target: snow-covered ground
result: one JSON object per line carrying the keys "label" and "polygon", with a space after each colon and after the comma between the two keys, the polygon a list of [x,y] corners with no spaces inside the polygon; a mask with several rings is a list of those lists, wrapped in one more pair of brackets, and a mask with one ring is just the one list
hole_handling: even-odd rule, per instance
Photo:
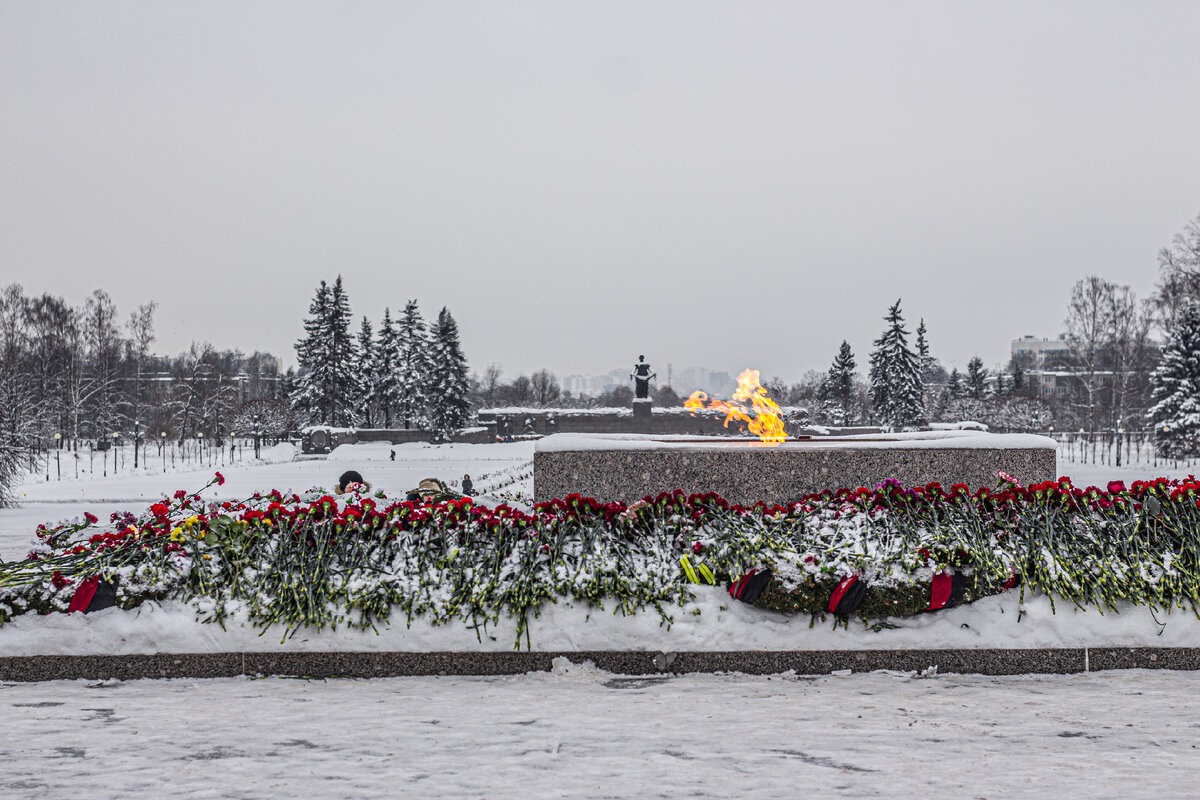
{"label": "snow-covered ground", "polygon": [[1066,797],[1160,798],[1192,796],[1200,776],[1200,755],[1193,699],[1200,691],[1200,673],[1131,671],[1061,676],[999,677],[878,673],[823,677],[716,675],[623,677],[560,661],[553,672],[506,677],[349,680],[244,679],[0,684],[0,703],[8,710],[0,743],[0,795],[9,798],[91,797],[256,798],[287,797],[667,797],[740,798],[843,797],[961,798]]}
{"label": "snow-covered ground", "polygon": [[[346,445],[336,449],[328,458],[291,461],[293,453],[289,444],[286,456],[273,448],[268,454],[281,460],[256,463],[248,460],[223,467],[198,466],[171,472],[119,473],[115,475],[46,481],[44,475],[29,476],[16,490],[20,508],[0,509],[0,559],[23,558],[38,523],[81,517],[86,510],[105,520],[112,511],[129,510],[139,513],[160,497],[180,489],[194,490],[211,480],[214,471],[222,471],[227,483],[209,488],[204,497],[219,499],[239,499],[272,489],[302,491],[315,487],[333,488],[342,471],[357,469],[372,486],[399,498],[425,478],[436,477],[457,486],[465,473],[472,476],[478,497],[485,502],[496,500],[500,494],[530,495],[532,488],[532,441],[506,444],[467,444],[433,445],[417,443],[399,445],[379,444]],[[394,449],[397,460],[389,460]]]}

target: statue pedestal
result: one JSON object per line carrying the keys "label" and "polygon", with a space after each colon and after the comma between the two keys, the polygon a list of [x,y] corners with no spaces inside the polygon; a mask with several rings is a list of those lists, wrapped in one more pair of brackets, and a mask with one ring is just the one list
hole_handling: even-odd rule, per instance
{"label": "statue pedestal", "polygon": [[634,399],[632,405],[635,432],[649,433],[651,430],[652,400],[648,398],[642,399]]}

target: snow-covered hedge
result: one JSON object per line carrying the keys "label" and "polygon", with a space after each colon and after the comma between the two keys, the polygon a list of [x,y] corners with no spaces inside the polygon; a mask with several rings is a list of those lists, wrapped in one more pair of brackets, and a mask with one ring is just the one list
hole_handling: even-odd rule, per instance
{"label": "snow-covered hedge", "polygon": [[957,574],[955,601],[966,602],[1023,581],[1062,601],[1113,611],[1121,601],[1161,608],[1195,608],[1200,591],[1200,485],[1191,479],[1078,489],[1065,479],[1023,488],[1006,479],[998,489],[886,484],[814,494],[788,506],[735,507],[713,494],[687,496],[678,491],[632,504],[603,504],[577,495],[536,505],[529,514],[503,505],[488,509],[464,499],[395,502],[384,497],[283,496],[276,491],[238,503],[212,503],[182,491],[153,505],[141,518],[115,516],[102,531],[96,518],[38,531],[41,546],[25,560],[0,564],[0,623],[19,613],[65,611],[83,584],[116,583],[116,604],[128,608],[155,597],[191,600],[212,623],[239,609],[261,627],[280,622],[288,631],[342,625],[369,628],[398,614],[439,624],[461,620],[482,632],[502,614],[512,614],[528,644],[528,620],[543,604],[564,596],[626,614],[654,608],[667,626],[689,596],[690,581],[732,583],[753,569],[769,569],[773,577],[756,604],[781,611],[825,614],[836,585],[852,575],[869,588],[856,613],[866,619],[921,612],[930,604],[931,585]]}

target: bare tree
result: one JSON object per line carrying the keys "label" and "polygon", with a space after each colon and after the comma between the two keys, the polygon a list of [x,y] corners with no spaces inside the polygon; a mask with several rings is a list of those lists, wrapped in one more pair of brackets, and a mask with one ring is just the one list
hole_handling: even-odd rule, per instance
{"label": "bare tree", "polygon": [[557,400],[561,394],[561,389],[554,374],[544,368],[533,373],[530,380],[533,399],[536,404],[543,407]]}
{"label": "bare tree", "polygon": [[493,363],[486,368],[481,385],[483,402],[485,407],[495,407],[501,380],[502,371],[500,365]]}
{"label": "bare tree", "polygon": [[[1113,291],[1109,317],[1111,324],[1110,343],[1113,374],[1112,387],[1112,429],[1119,433],[1131,416],[1143,416],[1147,403],[1148,375],[1150,370],[1153,350],[1150,335],[1155,317],[1155,307],[1151,302],[1137,300],[1136,295],[1127,285]],[[1116,467],[1122,464],[1120,441],[1117,437]],[[1134,397],[1140,392],[1141,398]]]}
{"label": "bare tree", "polygon": [[1173,239],[1171,246],[1160,250],[1158,257],[1160,275],[1154,298],[1158,311],[1158,320],[1164,330],[1173,329],[1181,309],[1186,303],[1200,301],[1200,215],[1196,216]]}
{"label": "bare tree", "polygon": [[1072,289],[1066,321],[1066,340],[1076,365],[1075,370],[1084,389],[1086,400],[1086,417],[1089,430],[1095,430],[1100,386],[1098,380],[1103,352],[1111,337],[1115,285],[1093,274],[1077,282]]}
{"label": "bare tree", "polygon": [[527,376],[521,375],[513,381],[511,388],[511,402],[515,405],[519,406],[526,405],[532,401],[533,397],[533,392],[531,379]]}
{"label": "bare tree", "polygon": [[140,444],[140,412],[142,369],[143,362],[155,337],[153,316],[157,306],[156,302],[152,301],[138,307],[131,315],[127,324],[130,359],[133,363],[132,419],[134,424],[134,468],[138,468]]}
{"label": "bare tree", "polygon": [[96,385],[93,395],[94,400],[91,417],[94,427],[93,434],[103,435],[117,427],[119,419],[116,409],[116,398],[119,364],[122,346],[119,332],[116,326],[117,309],[110,296],[98,288],[87,299],[82,317],[82,325],[87,345],[91,372]]}
{"label": "bare tree", "polygon": [[0,291],[0,507],[10,502],[9,486],[16,480],[20,456],[32,439],[29,423],[36,414],[24,362],[28,347],[25,318],[28,301],[21,286],[14,283]]}

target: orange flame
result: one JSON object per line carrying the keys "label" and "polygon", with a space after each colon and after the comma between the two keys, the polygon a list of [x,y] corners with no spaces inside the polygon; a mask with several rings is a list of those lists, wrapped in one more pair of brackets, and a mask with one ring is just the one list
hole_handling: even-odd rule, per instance
{"label": "orange flame", "polygon": [[706,409],[726,412],[724,424],[726,429],[733,420],[745,423],[749,432],[757,436],[768,446],[777,446],[787,439],[782,413],[778,404],[770,398],[760,382],[760,371],[747,369],[738,376],[738,387],[732,395],[732,402],[710,399],[703,391],[695,391],[683,405],[694,413]]}

